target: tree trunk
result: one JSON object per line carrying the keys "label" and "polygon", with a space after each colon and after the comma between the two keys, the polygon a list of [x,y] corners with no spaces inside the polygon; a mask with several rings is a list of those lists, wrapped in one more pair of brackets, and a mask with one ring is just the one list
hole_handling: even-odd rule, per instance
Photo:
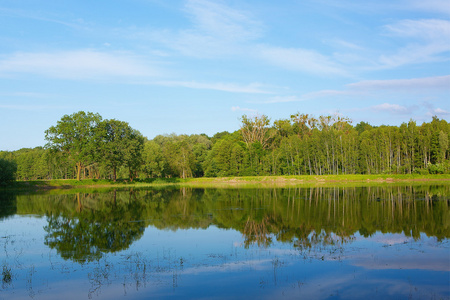
{"label": "tree trunk", "polygon": [[81,172],[82,164],[81,162],[77,162],[76,164],[77,178],[78,182],[80,180]]}

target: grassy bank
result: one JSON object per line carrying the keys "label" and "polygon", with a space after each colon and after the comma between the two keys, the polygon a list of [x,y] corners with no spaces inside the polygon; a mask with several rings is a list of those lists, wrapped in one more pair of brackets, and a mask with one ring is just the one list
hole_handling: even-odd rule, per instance
{"label": "grassy bank", "polygon": [[58,189],[91,188],[147,187],[156,186],[168,186],[172,185],[198,187],[219,187],[274,186],[278,187],[302,185],[308,186],[313,185],[325,185],[329,186],[352,185],[373,185],[399,183],[412,183],[419,184],[425,182],[437,182],[450,183],[450,174],[436,175],[388,174],[390,175],[323,175],[319,176],[313,175],[289,176],[259,176],[237,177],[203,178],[190,178],[186,179],[176,178],[161,178],[138,180],[131,182],[124,180],[117,181],[89,179],[79,181],[75,180],[47,180],[25,181],[18,181],[1,189],[26,189],[35,190]]}

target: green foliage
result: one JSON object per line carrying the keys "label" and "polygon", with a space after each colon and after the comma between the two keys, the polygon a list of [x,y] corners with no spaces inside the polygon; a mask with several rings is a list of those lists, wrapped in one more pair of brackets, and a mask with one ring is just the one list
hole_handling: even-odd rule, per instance
{"label": "green foliage", "polygon": [[97,130],[97,133],[100,141],[98,147],[101,157],[100,163],[112,169],[113,173],[113,181],[116,181],[117,168],[124,165],[128,168],[130,181],[134,179],[136,170],[142,165],[142,152],[144,145],[144,138],[140,133],[129,126],[126,122],[116,120],[105,120],[100,123]]}
{"label": "green foliage", "polygon": [[45,138],[49,143],[45,146],[55,152],[59,152],[76,162],[77,178],[79,181],[83,167],[89,164],[89,163],[97,158],[98,154],[97,148],[101,139],[98,135],[99,131],[97,130],[102,118],[99,114],[94,114],[90,112],[86,113],[84,111],[80,111],[71,115],[65,115],[58,121],[56,126],[50,127],[45,133]]}
{"label": "green foliage", "polygon": [[144,143],[143,158],[142,172],[149,178],[162,177],[165,171],[165,166],[167,163],[165,162],[161,146],[155,141],[151,140]]}
{"label": "green foliage", "polygon": [[431,162],[428,166],[428,170],[429,174],[448,174],[450,168],[449,163],[448,161],[443,163],[431,164]]}
{"label": "green foliage", "polygon": [[373,126],[368,123],[367,123],[363,121],[362,121],[356,125],[355,128],[355,130],[359,133],[357,134],[362,134],[363,132],[371,129],[374,128]]}
{"label": "green foliage", "polygon": [[[63,116],[56,126],[52,126],[46,131],[47,149],[45,156],[48,169],[46,174],[51,178],[75,178],[79,180],[83,178],[112,178],[115,182],[117,172],[126,169],[127,176],[131,182],[135,178],[143,162],[142,155],[144,144],[144,137],[136,130],[130,127],[126,122],[115,120],[103,120],[99,114],[87,113],[81,111],[70,115]],[[24,162],[19,166],[27,166]],[[38,179],[44,177],[35,177],[32,179]]]}
{"label": "green foliage", "polygon": [[450,174],[450,123],[433,116],[432,122],[419,125],[413,120],[398,126],[384,126],[375,127],[363,121],[352,127],[350,119],[337,115],[316,117],[306,114],[296,113],[285,119],[275,120],[272,126],[268,116],[241,117],[241,129],[231,133],[225,131],[216,134],[211,138],[204,134],[184,135],[159,135],[148,141],[139,133],[125,122],[116,120],[104,120],[97,114],[81,112],[64,117],[46,131],[46,138],[49,142],[46,148],[22,149],[12,152],[0,152],[0,157],[15,161],[17,165],[16,178],[20,180],[102,178],[109,179],[126,178],[131,181],[137,178],[170,178],[246,176],[289,175],[390,174]]}
{"label": "green foliage", "polygon": [[242,124],[241,127],[241,132],[243,139],[247,145],[253,144],[258,141],[264,149],[265,148],[269,139],[270,139],[269,130],[270,119],[266,115],[250,117],[243,115],[241,119]]}
{"label": "green foliage", "polygon": [[15,180],[15,174],[17,170],[17,166],[16,162],[9,160],[1,158],[0,159],[0,185],[2,184],[6,184],[10,182]]}

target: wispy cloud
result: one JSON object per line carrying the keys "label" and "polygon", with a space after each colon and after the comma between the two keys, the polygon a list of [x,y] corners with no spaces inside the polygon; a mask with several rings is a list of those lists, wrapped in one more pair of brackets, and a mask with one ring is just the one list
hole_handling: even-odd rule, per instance
{"label": "wispy cloud", "polygon": [[63,105],[47,105],[31,104],[29,105],[25,104],[21,105],[11,104],[0,104],[0,108],[9,110],[30,111],[43,111],[43,110],[47,111],[51,109],[66,109],[70,107],[71,106]]}
{"label": "wispy cloud", "polygon": [[245,40],[254,39],[260,36],[260,26],[261,24],[252,18],[250,13],[226,6],[217,1],[195,0],[189,0],[186,5],[186,10],[189,15],[191,15],[196,30],[218,38],[223,38],[229,40]]}
{"label": "wispy cloud", "polygon": [[54,98],[58,96],[60,96],[59,95],[47,93],[31,92],[11,92],[7,93],[0,93],[0,96],[3,97],[12,97],[31,98]]}
{"label": "wispy cloud", "polygon": [[[267,100],[256,102],[259,103],[277,103],[296,102],[324,98],[336,99],[339,97],[346,97],[357,98],[372,96],[381,92],[400,93],[416,93],[420,91],[435,92],[450,92],[450,75],[442,76],[419,78],[405,79],[379,80],[368,80],[347,84],[343,90],[323,90],[315,91],[299,95],[278,96],[278,95],[271,97]],[[399,113],[404,113],[411,112],[412,107],[405,107],[394,104],[389,104],[386,103],[369,108],[379,111],[387,111]],[[445,110],[436,112],[435,114],[445,114]],[[430,106],[430,111],[433,111]]]}
{"label": "wispy cloud", "polygon": [[343,49],[348,50],[364,50],[364,47],[361,46],[351,42],[336,38],[332,38],[334,39],[324,40],[323,42],[328,45],[330,45],[334,47]]}
{"label": "wispy cloud", "polygon": [[[167,47],[177,51],[183,55],[199,58],[215,58],[223,56],[245,57],[264,61],[266,63],[290,70],[319,75],[331,75],[348,76],[347,71],[332,58],[313,50],[300,48],[287,48],[262,44],[258,40],[263,37],[263,24],[255,19],[250,12],[233,8],[222,3],[203,0],[192,0],[187,2],[185,10],[190,19],[192,24],[191,28],[176,31],[170,30],[155,30],[141,35],[163,44]],[[345,46],[358,49],[357,45],[341,41]]]}
{"label": "wispy cloud", "polygon": [[259,112],[255,109],[246,108],[242,108],[238,106],[233,106],[231,109],[232,111],[236,111],[247,112],[255,114]]}
{"label": "wispy cloud", "polygon": [[333,75],[346,76],[348,75],[344,68],[336,63],[330,58],[317,52],[317,51],[298,48],[287,48],[268,46],[260,46],[258,50],[260,58],[272,64],[289,70],[300,71],[308,73],[324,75]]}
{"label": "wispy cloud", "polygon": [[[385,29],[387,30],[388,34],[397,36],[406,38],[404,37],[420,38],[430,40],[442,39],[446,40],[450,35],[450,22],[446,20],[434,19],[406,20],[402,20],[398,22],[393,24],[385,25]],[[450,43],[448,40],[446,43]]]}
{"label": "wispy cloud", "polygon": [[435,108],[437,109],[430,109],[427,114],[427,115],[432,116],[446,117],[450,116],[450,111],[439,108]]}
{"label": "wispy cloud", "polygon": [[246,85],[241,85],[230,83],[208,83],[192,81],[158,81],[151,84],[173,87],[182,87],[196,89],[200,89],[215,90],[236,93],[247,93],[266,94],[270,94],[271,92],[264,90],[262,85],[258,83],[253,83]]}
{"label": "wispy cloud", "polygon": [[77,19],[68,19],[66,16],[52,15],[47,12],[43,11],[36,12],[30,10],[12,9],[0,8],[0,15],[9,16],[45,22],[54,23],[78,30],[82,29],[85,30],[90,28],[90,24],[84,20],[79,18]]}
{"label": "wispy cloud", "polygon": [[357,94],[358,94],[359,96],[360,92],[349,90],[320,90],[322,91],[318,91],[305,94],[303,97],[307,99],[312,99],[326,97],[346,96],[353,96]]}
{"label": "wispy cloud", "polygon": [[74,79],[101,79],[113,77],[129,77],[152,76],[157,74],[156,70],[145,66],[142,61],[131,55],[124,53],[108,53],[91,50],[78,50],[76,51],[65,51],[46,53],[30,53],[22,52],[13,54],[0,60],[0,75],[9,75],[19,73],[26,73],[38,75],[42,75],[55,78]]}
{"label": "wispy cloud", "polygon": [[443,54],[450,51],[450,21],[433,19],[423,19],[421,20],[403,20],[396,23],[387,25],[384,27],[388,35],[405,40],[406,45],[397,50],[397,53],[381,55],[379,58],[380,68],[395,68],[403,65],[430,62],[443,61],[448,61],[449,57]]}
{"label": "wispy cloud", "polygon": [[268,100],[262,102],[264,103],[278,103],[295,102],[302,101],[306,100],[302,98],[294,95],[289,95],[291,96],[278,96],[272,97]]}
{"label": "wispy cloud", "polygon": [[447,0],[429,0],[425,1],[421,0],[408,0],[405,7],[414,9],[419,10],[422,12],[424,11],[443,14],[450,15],[450,2]]}
{"label": "wispy cloud", "polygon": [[419,89],[441,89],[450,90],[450,75],[445,76],[441,76],[420,78],[404,79],[380,80],[371,80],[361,81],[356,83],[352,83],[347,85],[350,89],[363,89],[376,90],[374,89],[402,90],[415,91]]}
{"label": "wispy cloud", "polygon": [[[338,57],[328,56],[314,50],[296,47],[288,48],[260,42],[264,37],[264,24],[255,18],[251,12],[229,6],[222,2],[202,0],[191,0],[186,3],[184,10],[185,14],[192,24],[179,30],[171,29],[140,29],[132,28],[126,36],[141,40],[145,40],[158,43],[176,53],[184,56],[205,59],[219,58],[246,59],[255,60],[289,70],[304,72],[310,74],[332,76],[349,76],[348,71],[338,62],[344,59],[343,54]],[[341,40],[336,40],[342,47],[356,51],[360,50],[359,45]],[[354,60],[354,56],[346,59]]]}
{"label": "wispy cloud", "polygon": [[320,90],[322,91],[317,91],[304,94],[298,96],[294,95],[284,96],[275,96],[261,103],[277,103],[296,102],[305,101],[320,98],[325,98],[330,97],[334,98],[338,96],[353,96],[361,94],[361,93],[357,91],[347,90]]}
{"label": "wispy cloud", "polygon": [[233,8],[216,1],[196,0],[191,0],[186,3],[184,10],[191,21],[192,27],[176,31],[167,29],[161,30],[154,30],[141,34],[149,37],[153,40],[163,44],[167,47],[177,51],[184,55],[202,58],[211,58],[226,55],[230,55],[243,52],[243,48],[248,41],[252,41],[261,36],[262,28],[261,24],[253,18],[250,12],[245,11]]}
{"label": "wispy cloud", "polygon": [[370,107],[369,109],[375,111],[379,111],[388,112],[396,114],[407,114],[411,113],[412,109],[411,107],[407,107],[396,104],[384,103],[382,104]]}

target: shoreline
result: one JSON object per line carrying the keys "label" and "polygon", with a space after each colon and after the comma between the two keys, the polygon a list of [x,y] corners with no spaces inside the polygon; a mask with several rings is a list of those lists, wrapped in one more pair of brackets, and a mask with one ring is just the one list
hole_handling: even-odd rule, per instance
{"label": "shoreline", "polygon": [[393,184],[404,184],[411,183],[415,185],[422,183],[437,183],[450,184],[450,174],[428,175],[418,175],[406,174],[402,175],[394,174],[384,174],[382,175],[305,175],[283,176],[249,176],[241,177],[189,178],[185,179],[177,178],[161,178],[138,180],[131,182],[124,180],[119,180],[115,182],[107,180],[86,179],[78,181],[73,179],[18,181],[9,186],[4,187],[0,187],[0,190],[25,190],[42,191],[58,189],[77,189],[81,188],[85,189],[106,188],[138,188],[151,187],[174,186],[223,188],[230,187],[266,187],[319,186],[366,185]]}

